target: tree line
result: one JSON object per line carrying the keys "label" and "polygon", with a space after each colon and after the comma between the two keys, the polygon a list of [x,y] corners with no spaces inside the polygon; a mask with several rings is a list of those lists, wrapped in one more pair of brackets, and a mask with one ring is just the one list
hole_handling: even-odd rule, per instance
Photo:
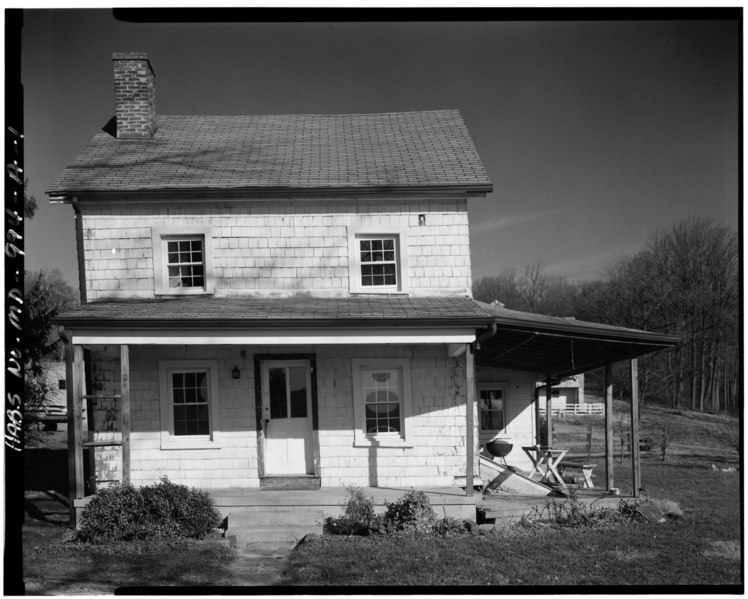
{"label": "tree line", "polygon": [[[679,346],[642,357],[640,361],[640,396],[674,407],[697,411],[735,412],[741,403],[740,320],[740,270],[738,233],[710,219],[691,218],[677,224],[669,230],[655,233],[636,254],[615,261],[607,266],[594,281],[570,282],[563,277],[545,274],[543,264],[531,264],[521,270],[509,269],[496,276],[477,279],[472,287],[475,299],[487,302],[498,301],[511,309],[558,316],[573,316],[577,319],[680,336],[684,341]],[[628,379],[621,364],[614,372],[620,389],[627,390]]]}

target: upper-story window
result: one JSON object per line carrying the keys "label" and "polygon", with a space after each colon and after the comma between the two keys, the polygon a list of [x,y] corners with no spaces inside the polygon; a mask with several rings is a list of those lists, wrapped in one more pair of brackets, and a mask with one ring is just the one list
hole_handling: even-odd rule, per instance
{"label": "upper-story window", "polygon": [[196,228],[165,228],[153,229],[155,294],[194,294],[211,293],[213,288],[212,267],[212,233],[209,227],[200,227]]}
{"label": "upper-story window", "polygon": [[362,293],[398,293],[407,291],[407,257],[405,249],[407,248],[406,234],[404,230],[372,231],[360,228],[349,232],[349,262],[351,291]]}
{"label": "upper-story window", "polygon": [[167,254],[168,288],[183,287],[194,287],[205,288],[204,238],[200,237],[186,237],[186,238],[165,239]]}
{"label": "upper-story window", "polygon": [[361,287],[385,287],[397,289],[399,280],[398,271],[398,236],[383,236],[381,237],[360,237],[358,241],[360,254]]}

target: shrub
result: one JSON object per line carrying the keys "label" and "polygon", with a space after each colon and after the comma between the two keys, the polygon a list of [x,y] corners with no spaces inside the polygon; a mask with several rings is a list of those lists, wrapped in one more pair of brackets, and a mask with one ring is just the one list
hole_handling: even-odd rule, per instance
{"label": "shrub", "polygon": [[342,516],[338,517],[327,516],[324,521],[324,531],[329,534],[342,535],[367,535],[380,529],[379,520],[374,511],[373,498],[365,495],[363,489],[356,487],[347,487],[348,499],[345,512]]}
{"label": "shrub", "polygon": [[128,484],[107,488],[97,492],[83,511],[80,530],[78,532],[78,539],[85,542],[102,542],[141,539],[147,536],[148,530],[146,519],[147,513],[144,500],[139,490]]}
{"label": "shrub", "polygon": [[100,491],[95,495],[83,512],[78,539],[85,542],[97,543],[121,540],[126,541],[160,538],[202,538],[218,527],[221,518],[210,496],[204,491],[172,483],[165,477],[157,484],[137,489],[131,485],[121,485]]}
{"label": "shrub", "polygon": [[465,521],[456,519],[451,517],[445,517],[435,521],[433,524],[430,532],[435,535],[443,537],[449,537],[467,534],[470,532],[466,526]]}
{"label": "shrub", "polygon": [[386,509],[383,519],[383,526],[388,531],[425,532],[431,532],[436,520],[436,516],[425,493],[421,491],[411,490],[394,503],[386,502]]}

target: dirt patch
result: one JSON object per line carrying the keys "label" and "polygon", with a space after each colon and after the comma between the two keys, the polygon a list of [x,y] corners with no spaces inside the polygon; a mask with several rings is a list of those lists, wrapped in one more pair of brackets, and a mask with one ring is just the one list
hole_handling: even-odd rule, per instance
{"label": "dirt patch", "polygon": [[617,549],[612,552],[616,560],[623,562],[636,562],[646,560],[653,560],[657,558],[657,552],[653,551],[646,551],[635,548],[629,548],[627,549]]}
{"label": "dirt patch", "polygon": [[711,543],[709,548],[702,554],[706,557],[713,557],[732,560],[740,561],[740,542],[736,540],[730,541],[716,541]]}

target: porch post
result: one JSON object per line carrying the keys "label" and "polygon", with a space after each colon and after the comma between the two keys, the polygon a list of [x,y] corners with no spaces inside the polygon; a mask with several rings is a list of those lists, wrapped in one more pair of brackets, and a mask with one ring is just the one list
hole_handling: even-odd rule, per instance
{"label": "porch post", "polygon": [[122,436],[122,483],[127,485],[130,481],[130,430],[131,426],[130,419],[130,381],[129,358],[129,345],[120,345],[120,352],[121,374],[121,414]]}
{"label": "porch post", "polygon": [[604,374],[605,412],[605,457],[606,489],[609,490],[614,487],[613,441],[613,399],[612,376],[612,363],[609,362],[605,364]]}
{"label": "porch post", "polygon": [[639,497],[640,493],[641,485],[640,454],[639,439],[639,404],[638,381],[638,360],[635,358],[630,360],[631,392],[631,451],[632,467],[633,497]]}
{"label": "porch post", "polygon": [[546,380],[545,390],[546,394],[546,444],[549,448],[553,446],[552,437],[552,415],[551,411],[552,401],[552,381],[551,377],[547,377]]}
{"label": "porch post", "polygon": [[537,445],[541,445],[541,433],[540,424],[541,420],[540,411],[540,404],[539,395],[540,387],[536,387],[534,391],[534,399],[535,421],[535,437]]}
{"label": "porch post", "polygon": [[472,344],[467,344],[465,353],[466,359],[466,461],[466,496],[470,497],[473,496],[474,460],[475,453],[474,442],[474,411],[475,389],[474,358]]}
{"label": "porch post", "polygon": [[65,349],[67,389],[68,432],[68,483],[69,523],[71,527],[77,528],[77,516],[75,504],[75,500],[85,496],[82,440],[82,405],[84,374],[83,347],[79,345],[73,345],[69,337],[63,336]]}

